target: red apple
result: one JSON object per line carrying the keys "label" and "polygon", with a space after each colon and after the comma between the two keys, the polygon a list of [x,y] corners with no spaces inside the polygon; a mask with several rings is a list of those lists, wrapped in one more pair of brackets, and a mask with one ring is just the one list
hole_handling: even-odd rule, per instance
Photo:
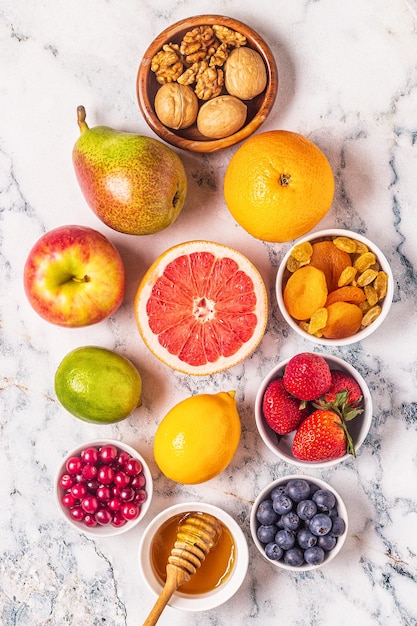
{"label": "red apple", "polygon": [[73,225],[66,225],[47,232],[35,244],[28,255],[24,269],[24,289],[31,306],[43,318],[51,323],[66,327],[78,327],[90,325],[101,321],[113,314],[122,303],[125,291],[125,271],[123,262],[117,249],[104,235],[88,227]]}

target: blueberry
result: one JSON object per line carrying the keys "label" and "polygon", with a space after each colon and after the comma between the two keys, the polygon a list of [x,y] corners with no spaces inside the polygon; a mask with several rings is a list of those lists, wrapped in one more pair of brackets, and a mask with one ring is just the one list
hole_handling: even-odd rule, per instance
{"label": "blueberry", "polygon": [[265,547],[265,553],[268,558],[272,560],[278,560],[282,557],[283,553],[283,550],[274,542],[269,542]]}
{"label": "blueberry", "polygon": [[300,501],[297,505],[297,514],[303,521],[311,519],[317,512],[317,507],[314,501],[309,499]]}
{"label": "blueberry", "polygon": [[270,495],[271,499],[273,500],[276,496],[285,494],[285,485],[279,485],[275,487],[274,487]]}
{"label": "blueberry", "polygon": [[268,525],[260,525],[257,530],[257,536],[260,542],[266,544],[274,540],[275,536],[277,532],[277,527],[273,524]]}
{"label": "blueberry", "polygon": [[336,499],[333,493],[328,490],[324,489],[319,489],[313,494],[312,499],[317,504],[318,511],[327,513],[331,511],[335,507],[336,503]]}
{"label": "blueberry", "polygon": [[275,537],[275,541],[283,550],[287,550],[291,548],[295,545],[295,536],[294,532],[288,529],[281,529],[276,533]]}
{"label": "blueberry", "polygon": [[324,561],[325,553],[323,549],[317,545],[307,548],[304,552],[304,558],[306,562],[310,565],[320,565]]}
{"label": "blueberry", "polygon": [[337,542],[337,538],[333,535],[329,534],[317,537],[317,545],[321,547],[323,550],[327,551],[331,551],[335,546]]}
{"label": "blueberry", "polygon": [[325,535],[325,534],[329,533],[332,527],[332,520],[329,516],[324,513],[317,513],[310,521],[309,528],[312,533],[317,536]]}
{"label": "blueberry", "polygon": [[297,532],[296,539],[298,544],[300,548],[304,549],[304,550],[317,544],[318,543],[318,539],[309,529],[303,528]]}
{"label": "blueberry", "polygon": [[284,494],[278,494],[273,500],[273,508],[277,513],[281,515],[287,513],[292,509],[293,505],[291,498]]}
{"label": "blueberry", "polygon": [[285,492],[295,503],[299,502],[308,498],[310,494],[310,485],[306,480],[302,479],[292,479],[287,483]]}
{"label": "blueberry", "polygon": [[287,550],[284,554],[284,560],[286,564],[291,566],[298,567],[304,564],[304,552],[299,548],[295,547]]}
{"label": "blueberry", "polygon": [[300,525],[300,518],[295,512],[291,511],[287,513],[286,513],[281,517],[281,521],[283,525],[284,528],[287,528],[294,531],[298,529]]}
{"label": "blueberry", "polygon": [[332,519],[332,523],[331,534],[336,537],[338,537],[342,535],[345,531],[346,526],[344,520],[340,517],[335,517],[333,518]]}
{"label": "blueberry", "polygon": [[277,513],[274,510],[272,506],[272,500],[268,499],[260,503],[256,512],[256,516],[258,521],[262,524],[267,525],[276,523],[279,517]]}

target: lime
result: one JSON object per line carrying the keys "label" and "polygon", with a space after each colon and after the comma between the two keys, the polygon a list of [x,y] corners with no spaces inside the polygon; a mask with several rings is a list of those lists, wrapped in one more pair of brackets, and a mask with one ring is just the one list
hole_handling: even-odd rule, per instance
{"label": "lime", "polygon": [[126,358],[112,351],[99,347],[87,346],[75,349],[67,354],[57,368],[54,380],[55,392],[59,401],[67,411],[76,417],[88,422],[104,424],[111,424],[127,418],[141,403],[142,382],[140,375],[134,365]]}

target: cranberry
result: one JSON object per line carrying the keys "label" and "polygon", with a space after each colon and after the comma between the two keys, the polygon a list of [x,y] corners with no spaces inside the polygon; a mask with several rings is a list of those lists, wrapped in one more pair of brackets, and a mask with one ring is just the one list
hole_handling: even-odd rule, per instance
{"label": "cranberry", "polygon": [[69,474],[64,474],[60,477],[59,481],[59,485],[65,490],[70,489],[74,483],[74,481],[73,477]]}
{"label": "cranberry", "polygon": [[113,482],[114,478],[114,473],[113,469],[109,466],[108,465],[104,465],[99,468],[97,475],[98,480],[103,484],[108,485]]}
{"label": "cranberry", "polygon": [[105,445],[100,448],[99,453],[99,457],[101,461],[105,463],[109,463],[116,459],[118,454],[117,448],[115,446],[111,445]]}
{"label": "cranberry", "polygon": [[143,488],[146,483],[146,479],[143,473],[140,473],[132,478],[130,482],[130,484],[133,488],[138,489]]}
{"label": "cranberry", "polygon": [[145,490],[144,489],[140,489],[136,491],[136,494],[133,500],[136,504],[141,504],[146,501],[147,497],[147,494]]}
{"label": "cranberry", "polygon": [[73,456],[68,459],[66,463],[66,468],[67,472],[71,475],[75,475],[79,473],[81,470],[82,466],[82,462],[80,458],[78,457]]}
{"label": "cranberry", "polygon": [[135,476],[139,474],[142,470],[142,465],[139,460],[132,458],[126,463],[124,470],[129,476]]}
{"label": "cranberry", "polygon": [[112,514],[109,510],[105,508],[101,508],[96,511],[95,516],[96,521],[101,525],[107,525],[111,523],[113,518]]}
{"label": "cranberry", "polygon": [[71,493],[75,498],[80,499],[87,495],[88,490],[86,484],[84,483],[76,483],[71,489]]}
{"label": "cranberry", "polygon": [[123,504],[121,508],[121,514],[126,520],[130,521],[136,519],[139,515],[140,509],[138,505],[128,502],[130,503]]}
{"label": "cranberry", "polygon": [[69,514],[71,518],[75,521],[81,521],[85,518],[85,513],[81,506],[74,506],[69,510]]}
{"label": "cranberry", "polygon": [[120,499],[124,501],[125,502],[129,502],[133,500],[136,494],[134,489],[131,487],[126,487],[121,489],[120,494]]}
{"label": "cranberry", "polygon": [[74,482],[77,483],[81,483],[85,482],[86,479],[85,478],[82,474],[83,473],[81,473],[74,476]]}
{"label": "cranberry", "polygon": [[123,488],[129,485],[130,483],[130,477],[125,473],[121,471],[118,471],[114,476],[114,483],[121,488]]}
{"label": "cranberry", "polygon": [[85,464],[82,470],[82,474],[85,480],[90,480],[96,478],[98,471],[97,466],[92,464]]}
{"label": "cranberry", "polygon": [[117,485],[113,485],[111,488],[111,493],[114,497],[118,498],[120,497],[120,493],[121,489]]}
{"label": "cranberry", "polygon": [[113,519],[111,523],[115,528],[124,526],[127,522],[127,521],[120,513],[116,513],[113,515]]}
{"label": "cranberry", "polygon": [[94,516],[94,515],[89,514],[87,513],[82,520],[85,526],[92,528],[97,526],[97,522]]}
{"label": "cranberry", "polygon": [[98,451],[97,449],[93,447],[88,447],[90,448],[87,448],[82,451],[80,456],[84,463],[91,464],[96,464],[99,458]]}
{"label": "cranberry", "polygon": [[89,492],[94,493],[95,493],[100,484],[98,480],[94,478],[95,479],[88,480],[86,483],[87,489],[88,487]]}
{"label": "cranberry", "polygon": [[120,508],[122,503],[120,498],[119,498],[113,497],[115,498],[110,499],[107,504],[107,508],[112,511],[118,511]]}
{"label": "cranberry", "polygon": [[90,494],[83,498],[81,505],[83,509],[86,513],[92,514],[96,512],[99,506],[98,500],[97,499],[94,495]]}
{"label": "cranberry", "polygon": [[69,508],[74,506],[77,502],[77,499],[72,495],[73,494],[69,492],[64,494],[61,500],[61,501],[64,506]]}
{"label": "cranberry", "polygon": [[124,467],[131,457],[130,456],[127,452],[123,451],[121,451],[118,456],[117,459],[117,463],[120,467]]}
{"label": "cranberry", "polygon": [[104,485],[100,485],[96,491],[96,495],[99,500],[103,501],[107,501],[110,499],[111,495],[110,489],[108,486]]}

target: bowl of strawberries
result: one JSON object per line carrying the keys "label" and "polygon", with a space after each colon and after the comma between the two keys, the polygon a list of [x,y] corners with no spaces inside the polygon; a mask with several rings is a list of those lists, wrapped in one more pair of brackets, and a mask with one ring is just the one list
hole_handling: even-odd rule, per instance
{"label": "bowl of strawberries", "polygon": [[355,458],[369,431],[372,418],[372,401],[369,389],[364,379],[358,371],[346,361],[335,356],[313,352],[302,352],[277,364],[264,379],[257,393],[255,404],[255,417],[258,430],[264,442],[271,451],[283,460],[298,466],[324,468],[350,459]]}

